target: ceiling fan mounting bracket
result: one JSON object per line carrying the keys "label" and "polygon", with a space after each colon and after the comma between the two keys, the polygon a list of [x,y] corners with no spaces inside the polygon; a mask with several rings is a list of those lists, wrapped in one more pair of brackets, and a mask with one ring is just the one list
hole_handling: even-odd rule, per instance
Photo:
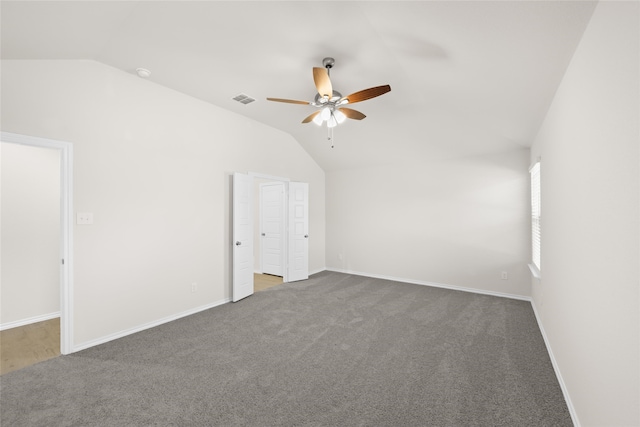
{"label": "ceiling fan mounting bracket", "polygon": [[335,62],[335,59],[331,57],[327,57],[323,59],[322,63],[325,68],[329,70],[330,69],[334,66]]}

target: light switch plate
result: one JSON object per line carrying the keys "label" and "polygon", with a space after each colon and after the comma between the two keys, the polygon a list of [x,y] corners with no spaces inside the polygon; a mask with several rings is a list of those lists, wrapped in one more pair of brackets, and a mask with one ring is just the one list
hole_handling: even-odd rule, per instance
{"label": "light switch plate", "polygon": [[89,225],[93,224],[93,213],[82,212],[78,212],[77,214],[76,223],[79,225]]}

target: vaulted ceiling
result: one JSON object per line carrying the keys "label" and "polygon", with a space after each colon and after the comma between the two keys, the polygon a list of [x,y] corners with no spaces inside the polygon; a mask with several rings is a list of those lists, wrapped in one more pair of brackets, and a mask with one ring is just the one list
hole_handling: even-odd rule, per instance
{"label": "vaulted ceiling", "polygon": [[[92,59],[132,74],[140,66],[152,71],[149,80],[290,133],[325,170],[363,167],[393,163],[418,164],[423,160],[479,155],[531,145],[596,4],[583,1],[358,1],[354,2],[320,1],[140,1],[136,2],[62,1],[1,1],[1,59]],[[323,57],[334,57],[336,63],[330,74],[335,89],[345,94],[388,83],[392,92],[352,106],[368,116],[362,121],[348,120],[334,129],[335,149],[327,142],[327,128],[300,122],[315,110],[312,106],[268,102],[267,96],[311,101],[315,94],[311,67],[321,67]],[[231,99],[242,92],[257,100],[245,105]]]}

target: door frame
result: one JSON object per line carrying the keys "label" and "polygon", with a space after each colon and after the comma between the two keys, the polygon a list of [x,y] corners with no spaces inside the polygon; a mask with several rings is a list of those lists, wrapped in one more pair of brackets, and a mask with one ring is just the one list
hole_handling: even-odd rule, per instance
{"label": "door frame", "polygon": [[60,333],[61,337],[60,350],[63,355],[69,354],[73,352],[73,248],[73,144],[69,142],[12,133],[2,131],[0,135],[0,141],[5,142],[43,148],[60,150],[60,257],[61,261],[60,272]]}
{"label": "door frame", "polygon": [[[289,234],[288,226],[288,209],[284,209],[283,215],[283,219],[285,226],[285,232],[286,236],[284,239],[285,241],[283,247],[283,283],[288,283],[288,232]],[[289,185],[290,179],[287,178],[269,175],[253,172],[249,172],[248,175],[254,179],[262,179],[271,181],[282,182],[284,185],[284,196],[285,206],[288,205],[289,191]],[[250,214],[252,216],[251,220],[254,220],[253,215],[256,213],[254,208]],[[262,265],[262,258],[261,260],[261,267]]]}
{"label": "door frame", "polygon": [[286,214],[287,201],[287,194],[284,183],[277,181],[268,181],[266,182],[262,182],[258,184],[259,190],[258,205],[260,248],[260,272],[264,275],[264,262],[263,243],[262,238],[264,233],[263,229],[264,213],[262,208],[263,200],[262,190],[264,186],[275,185],[281,186],[283,191],[281,207],[281,215],[280,219],[281,231],[280,236],[281,258],[280,262],[284,281],[284,272],[286,268],[285,257],[286,253],[285,248],[287,245],[286,241],[288,236],[287,229]]}

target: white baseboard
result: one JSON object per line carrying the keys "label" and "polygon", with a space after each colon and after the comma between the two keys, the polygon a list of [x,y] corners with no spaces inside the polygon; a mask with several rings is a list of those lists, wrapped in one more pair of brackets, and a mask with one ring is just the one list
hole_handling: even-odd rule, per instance
{"label": "white baseboard", "polygon": [[568,390],[564,381],[558,364],[555,358],[549,341],[534,302],[532,299],[531,304],[540,330],[555,373],[563,394],[572,420],[575,427],[580,427],[581,425],[576,410],[572,403]]}
{"label": "white baseboard", "polygon": [[5,324],[0,324],[0,331],[22,326],[43,321],[50,320],[55,318],[59,318],[61,314],[60,311],[51,313],[32,317],[15,321],[9,322],[3,323]]}
{"label": "white baseboard", "polygon": [[527,296],[490,291],[481,289],[461,287],[459,286],[410,279],[394,277],[347,270],[328,268],[325,270],[329,271],[375,278],[379,279],[388,280],[406,283],[426,286],[442,288],[473,293],[500,297],[526,301],[531,301],[531,297]]}
{"label": "white baseboard", "polygon": [[[326,270],[326,268],[322,268],[320,269],[319,269],[312,271],[309,272],[309,275],[317,274],[318,273]],[[254,269],[254,274],[263,274],[262,271],[255,271]]]}
{"label": "white baseboard", "polygon": [[309,276],[311,276],[311,275],[319,273],[328,269],[324,268],[320,268],[322,269],[319,269],[312,271],[309,272]]}
{"label": "white baseboard", "polygon": [[230,297],[222,300],[179,313],[151,322],[112,334],[92,340],[74,346],[71,352],[76,352],[117,339],[148,329],[188,316],[189,316],[208,309],[231,302]]}

